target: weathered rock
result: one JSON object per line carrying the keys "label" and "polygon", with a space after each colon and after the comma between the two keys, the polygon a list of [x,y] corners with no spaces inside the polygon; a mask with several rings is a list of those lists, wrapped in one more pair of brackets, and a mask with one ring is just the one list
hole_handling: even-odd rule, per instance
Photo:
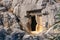
{"label": "weathered rock", "polygon": [[[44,29],[46,27],[48,29],[49,28],[48,26],[50,26],[55,23],[55,19],[57,19],[55,18],[57,13],[58,14],[58,11],[60,7],[60,3],[58,3],[55,0],[13,0],[13,1],[12,0],[2,0],[2,1],[0,1],[0,10],[1,12],[0,12],[1,14],[0,14],[0,30],[2,30],[3,28],[2,26],[4,26],[4,29],[7,31],[7,33],[10,33],[6,36],[6,40],[49,40],[48,38],[52,38],[52,36],[50,34],[49,35],[48,34],[47,35],[42,33],[42,34],[40,34],[38,36],[30,36],[30,35],[28,35],[28,33],[25,35],[25,32],[24,31],[28,31],[28,32],[31,32],[31,28],[30,28],[31,25],[30,24],[32,22],[30,18],[25,17],[26,15],[29,15],[27,14],[27,11],[30,11],[30,10],[42,9],[41,12],[39,14],[41,13],[48,13],[48,15],[46,16],[44,15],[41,16],[42,19],[42,21],[40,20],[40,15],[38,15],[38,17],[36,19],[37,24],[39,24],[40,25],[41,24],[43,26]],[[5,36],[5,32],[4,31],[0,31],[0,35],[2,37],[0,40],[2,40],[5,39],[5,38],[2,37],[2,35]],[[15,9],[13,11],[12,13],[8,11],[11,8]],[[24,29],[24,31],[21,30],[20,29],[21,26],[20,26],[20,22],[23,27],[21,28]],[[1,15],[3,15],[3,17],[1,17]],[[54,31],[49,32],[50,33]],[[36,14],[39,12],[35,13]],[[48,38],[45,37],[47,36]],[[59,22],[60,20],[58,20]],[[42,32],[46,30],[44,30]],[[36,15],[35,15],[36,16]],[[54,19],[55,18],[55,19]],[[41,23],[42,22],[42,23]],[[37,28],[37,27],[36,27]],[[28,28],[29,28],[29,29]],[[56,32],[57,33],[57,32]],[[3,39],[2,39],[3,38]],[[10,39],[11,38],[11,39]]]}
{"label": "weathered rock", "polygon": [[0,25],[3,25],[3,15],[4,14],[0,13]]}
{"label": "weathered rock", "polygon": [[36,36],[32,38],[34,39],[32,40],[43,40],[43,38],[38,36]]}
{"label": "weathered rock", "polygon": [[33,37],[29,35],[24,35],[23,40],[33,40]]}
{"label": "weathered rock", "polygon": [[9,9],[10,8],[12,4],[12,0],[2,0],[2,2],[3,6],[4,6]]}
{"label": "weathered rock", "polygon": [[6,35],[6,31],[3,29],[1,29],[0,32],[0,40],[5,40]]}
{"label": "weathered rock", "polygon": [[6,35],[5,40],[12,40],[12,39],[11,35]]}
{"label": "weathered rock", "polygon": [[[12,13],[8,12],[3,12],[3,14],[4,24],[6,27],[14,25],[13,24],[13,23],[15,20],[14,15]],[[13,20],[14,18],[14,21]]]}
{"label": "weathered rock", "polygon": [[0,11],[4,11],[2,12],[7,11],[5,7],[0,7]]}
{"label": "weathered rock", "polygon": [[12,35],[12,40],[22,40],[22,39],[25,34],[25,32],[23,31],[19,31],[21,32],[13,32]]}

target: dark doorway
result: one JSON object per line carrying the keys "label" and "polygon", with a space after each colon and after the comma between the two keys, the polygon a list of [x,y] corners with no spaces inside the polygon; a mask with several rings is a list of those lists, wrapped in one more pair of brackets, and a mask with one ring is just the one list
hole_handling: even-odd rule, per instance
{"label": "dark doorway", "polygon": [[36,16],[32,16],[31,19],[32,23],[31,21],[31,30],[34,31],[35,31],[36,27],[36,23],[37,25],[35,17]]}

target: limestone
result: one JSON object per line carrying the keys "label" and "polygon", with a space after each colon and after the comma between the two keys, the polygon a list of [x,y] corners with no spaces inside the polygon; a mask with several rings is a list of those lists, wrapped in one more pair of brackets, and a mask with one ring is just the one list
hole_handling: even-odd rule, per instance
{"label": "limestone", "polygon": [[34,35],[33,40],[43,40],[43,38],[39,36],[35,36]]}
{"label": "limestone", "polygon": [[[11,38],[10,40],[19,40],[20,39],[20,40],[48,40],[48,38],[45,37],[46,36],[46,34],[44,34],[45,32],[41,34],[41,33],[36,36],[32,36],[29,34],[31,32],[31,23],[32,22],[30,18],[24,17],[27,16],[28,14],[27,14],[27,11],[29,11],[29,10],[43,9],[41,10],[41,13],[48,13],[48,15],[45,16],[45,15],[39,16],[39,15],[34,15],[36,17],[36,22],[37,22],[37,24],[39,24],[39,26],[36,27],[37,31],[38,29],[41,29],[41,30],[43,29],[43,31],[42,32],[45,31],[44,28],[46,27],[48,30],[49,26],[50,26],[55,23],[55,19],[54,19],[56,14],[57,14],[60,7],[60,3],[55,2],[54,0],[49,0],[47,1],[47,0],[2,0],[2,1],[0,1],[0,23],[1,25],[0,25],[0,30],[5,29],[5,31],[7,31],[7,33],[9,33],[9,31],[8,30],[10,30],[11,31],[10,34],[7,34],[7,36],[6,36],[6,40],[9,40],[9,38]],[[20,26],[20,23],[22,25],[22,28],[23,30],[20,29],[21,26]],[[11,12],[10,8],[14,9],[12,10],[13,12]],[[50,37],[50,35],[48,35],[47,37]],[[1,17],[1,15],[3,15],[3,17]],[[1,35],[3,31],[1,32]],[[38,16],[37,18],[36,16]],[[40,17],[42,18],[40,19]],[[15,37],[17,37],[16,39]],[[53,32],[53,31],[50,31]],[[40,26],[40,25],[42,25]],[[2,37],[2,38],[4,38]],[[56,0],[57,1],[57,0]],[[58,1],[59,1],[59,0]],[[36,14],[37,14],[37,13]],[[40,28],[39,27],[40,27]],[[2,39],[1,39],[2,40]]]}
{"label": "limestone", "polygon": [[33,37],[29,35],[24,35],[23,40],[33,40]]}
{"label": "limestone", "polygon": [[12,0],[2,0],[3,7],[4,5],[5,7],[10,8],[12,3]]}
{"label": "limestone", "polygon": [[20,32],[14,32],[10,35],[12,35],[12,40],[22,40],[22,39],[25,34],[25,32],[21,30]]}
{"label": "limestone", "polygon": [[8,22],[10,26],[11,26],[13,22],[12,18],[13,19],[12,13],[6,12],[4,12],[3,16],[4,14],[3,18],[4,16],[4,23],[7,27],[8,26]]}
{"label": "limestone", "polygon": [[0,25],[3,25],[3,16],[4,15],[0,14]]}
{"label": "limestone", "polygon": [[1,31],[0,29],[0,40],[4,40],[6,36],[6,32],[3,28]]}
{"label": "limestone", "polygon": [[6,8],[4,7],[0,7],[0,11],[6,11]]}

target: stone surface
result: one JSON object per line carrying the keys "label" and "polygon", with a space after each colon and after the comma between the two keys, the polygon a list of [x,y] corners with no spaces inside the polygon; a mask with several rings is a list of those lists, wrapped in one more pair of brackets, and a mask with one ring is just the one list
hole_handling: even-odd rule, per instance
{"label": "stone surface", "polygon": [[24,35],[23,40],[34,40],[32,36],[28,35]]}
{"label": "stone surface", "polygon": [[[57,15],[59,13],[60,14],[59,10],[60,10],[60,1],[58,0],[55,1],[55,0],[2,0],[0,1],[0,40],[49,40],[49,39],[55,40],[53,39],[55,36],[58,36],[56,34],[54,34],[54,31],[56,33],[60,32],[60,31],[57,31],[57,29],[59,29],[59,27],[57,29],[54,30],[53,29],[49,31],[49,29],[48,28],[50,28],[51,25],[53,25],[56,22],[56,19],[58,22],[59,20],[57,20],[57,18],[58,16]],[[35,17],[36,17],[36,22],[37,22],[37,24],[41,25],[44,28],[48,29],[48,31],[47,34],[45,34],[47,30],[44,30],[42,31],[44,33],[40,33],[37,36],[32,36],[29,34],[31,32],[31,27],[30,27],[31,26],[31,22],[32,22],[31,19],[24,16],[27,16],[28,14],[27,14],[27,11],[30,11],[30,10],[43,9],[41,10],[41,13],[48,13],[48,15],[43,15],[41,16],[42,20],[40,19],[40,15],[36,15],[34,14]],[[21,28],[22,28],[22,31]],[[50,34],[53,34],[53,35]],[[11,11],[13,11],[11,12]],[[36,14],[38,14],[36,13]],[[39,16],[37,17],[37,16]],[[54,37],[53,36],[54,35]],[[12,10],[13,9],[13,10]],[[37,28],[37,27],[36,27]],[[53,27],[52,27],[53,28]],[[44,32],[43,31],[44,31]]]}

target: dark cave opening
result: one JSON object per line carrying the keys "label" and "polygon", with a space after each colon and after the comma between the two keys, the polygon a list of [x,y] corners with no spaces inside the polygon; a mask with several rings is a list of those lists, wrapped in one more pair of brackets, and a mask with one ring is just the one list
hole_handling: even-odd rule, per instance
{"label": "dark cave opening", "polygon": [[36,23],[37,25],[36,21],[35,16],[32,16],[31,19],[31,31],[35,31],[36,27]]}

